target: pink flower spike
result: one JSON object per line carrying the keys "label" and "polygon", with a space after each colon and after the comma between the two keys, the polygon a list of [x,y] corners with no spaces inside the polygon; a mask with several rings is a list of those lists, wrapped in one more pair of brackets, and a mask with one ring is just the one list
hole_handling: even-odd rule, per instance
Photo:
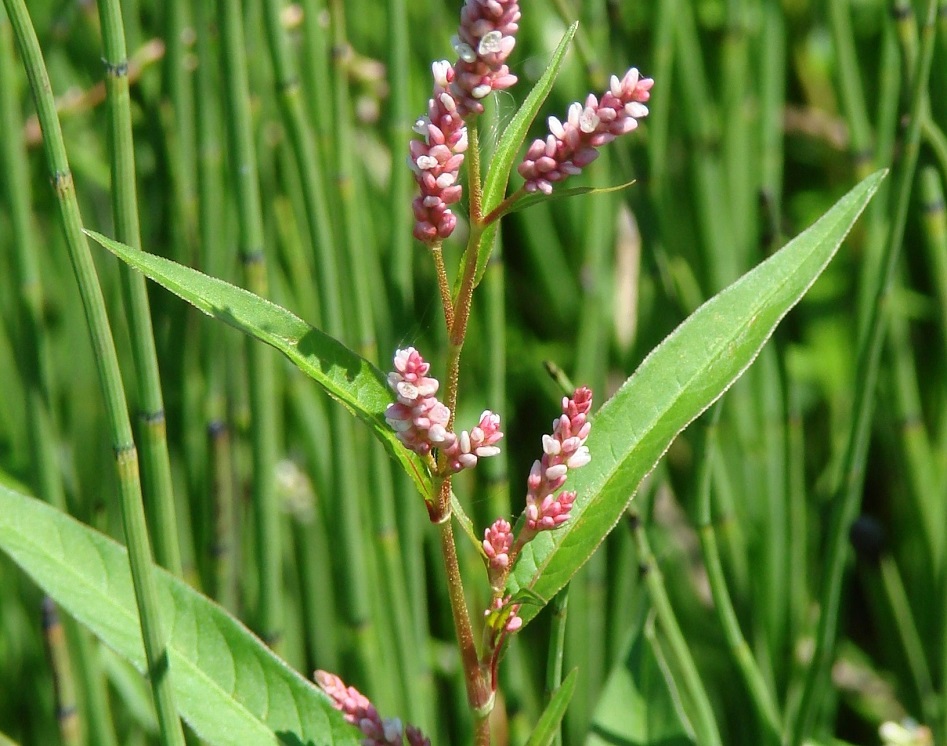
{"label": "pink flower spike", "polygon": [[513,541],[511,524],[500,517],[486,530],[482,544],[484,551],[488,558],[491,577],[494,573],[501,574],[509,565],[510,558],[509,554]]}
{"label": "pink flower spike", "polygon": [[464,431],[460,433],[452,447],[443,449],[450,461],[452,471],[458,471],[476,466],[479,459],[493,456],[499,453],[499,448],[495,445],[503,436],[500,427],[500,416],[486,409],[481,415],[480,422],[470,431]]}
{"label": "pink flower spike", "polygon": [[516,83],[517,78],[510,73],[506,61],[515,46],[515,36],[520,16],[519,4],[512,0],[467,0],[461,12],[461,20],[457,35],[452,41],[459,58],[455,66],[456,74],[451,82],[450,89],[458,103],[458,110],[462,117],[483,113],[481,100],[494,91],[506,89]]}
{"label": "pink flower spike", "polygon": [[420,729],[410,724],[405,727],[405,737],[409,745],[410,746],[431,746],[431,742],[429,738],[426,737]]}
{"label": "pink flower spike", "polygon": [[434,447],[453,448],[456,438],[447,428],[451,414],[449,409],[435,397],[440,382],[427,375],[431,367],[414,347],[396,350],[393,362],[395,370],[388,374],[388,383],[397,396],[397,401],[388,406],[385,412],[386,423],[394,430],[399,441],[411,450],[423,456],[428,455]]}
{"label": "pink flower spike", "polygon": [[620,135],[629,133],[637,127],[638,120],[648,115],[647,103],[654,80],[640,77],[637,68],[631,68],[620,80],[615,76],[610,77],[609,88],[599,99],[589,94],[584,104],[574,103],[569,109],[565,123],[554,117],[549,118],[550,134],[546,141],[536,140],[528,149],[523,161],[518,165],[518,171],[526,180],[524,187],[527,192],[551,193],[553,184],[578,173],[598,156],[598,148]]}
{"label": "pink flower spike", "polygon": [[519,544],[528,541],[537,532],[557,528],[569,519],[572,506],[576,498],[576,492],[563,492],[557,497],[553,494],[565,483],[569,470],[583,467],[592,459],[589,450],[585,443],[592,427],[587,418],[592,406],[592,392],[584,387],[575,391],[572,398],[564,397],[562,401],[562,414],[553,422],[553,434],[544,435],[542,440],[543,452],[542,458],[533,464],[527,482],[526,507],[524,513],[526,525],[518,540]]}
{"label": "pink flower spike", "polygon": [[422,194],[411,203],[415,217],[414,236],[423,242],[433,244],[451,235],[456,225],[456,218],[447,206],[456,203],[461,197],[461,188],[457,183],[464,153],[468,145],[466,128],[455,97],[449,90],[455,77],[455,70],[446,60],[432,64],[434,88],[428,103],[428,113],[416,122],[413,129],[424,141],[412,140],[409,146],[408,164],[414,174]]}
{"label": "pink flower spike", "polygon": [[373,704],[354,687],[347,687],[339,677],[325,671],[319,670],[313,675],[317,684],[331,699],[334,707],[342,712],[347,722],[358,727],[365,737],[362,741],[363,746],[403,746],[405,736],[411,746],[430,746],[430,742],[419,729],[411,725],[404,727],[399,718],[390,718],[382,719]]}

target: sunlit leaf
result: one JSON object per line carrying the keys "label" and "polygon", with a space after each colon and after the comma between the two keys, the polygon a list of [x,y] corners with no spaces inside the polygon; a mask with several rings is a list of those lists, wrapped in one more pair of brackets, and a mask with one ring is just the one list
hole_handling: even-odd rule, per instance
{"label": "sunlit leaf", "polygon": [[274,347],[325,389],[327,393],[368,424],[374,434],[412,478],[421,494],[427,498],[432,495],[431,480],[421,460],[402,445],[384,419],[384,411],[393,398],[382,371],[332,337],[311,326],[288,310],[248,291],[162,257],[137,250],[92,231],[85,231],[89,236],[127,263],[205,313],[230,325]]}
{"label": "sunlit leaf", "polygon": [[[546,69],[501,135],[491,159],[490,167],[484,179],[483,188],[483,214],[488,214],[503,200],[514,163],[526,137],[529,129],[555,82],[578,27],[578,22],[574,22],[565,32]],[[477,256],[476,285],[481,281],[494,245],[497,223],[493,222],[483,233],[477,246]]]}
{"label": "sunlit leaf", "polygon": [[[164,570],[156,569],[156,579],[165,630],[169,633],[168,652],[171,680],[180,714],[203,740],[216,746],[238,746],[274,744],[358,746],[359,733],[347,724],[325,695],[289,667],[225,610]],[[52,599],[143,673],[145,658],[127,554],[122,546],[42,502],[0,486],[0,546]]]}
{"label": "sunlit leaf", "polygon": [[563,681],[553,694],[543,713],[540,717],[525,746],[548,746],[558,731],[560,724],[573,695],[577,679],[577,669],[573,669]]}
{"label": "sunlit leaf", "polygon": [[[748,368],[783,317],[797,303],[829,262],[886,174],[879,171],[858,184],[819,220],[782,249],[697,309],[643,361],[638,369],[596,415],[588,442],[592,463],[570,474],[567,488],[578,492],[571,518],[560,530],[540,533],[520,554],[506,588],[513,594],[528,586],[547,603],[575,574],[614,527],[642,479],[652,469],[677,435],[711,404]],[[525,622],[535,616],[535,607],[524,607],[521,614]]]}

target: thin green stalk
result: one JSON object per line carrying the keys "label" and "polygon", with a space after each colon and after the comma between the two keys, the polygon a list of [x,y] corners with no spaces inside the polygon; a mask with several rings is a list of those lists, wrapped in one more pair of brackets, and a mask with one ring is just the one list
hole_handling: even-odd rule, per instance
{"label": "thin green stalk", "polygon": [[[26,412],[34,488],[38,496],[64,512],[67,508],[56,448],[58,435],[51,403],[54,398],[50,383],[48,334],[43,315],[44,300],[30,206],[31,199],[26,152],[22,138],[11,136],[0,138],[0,173],[5,173],[6,195],[12,226],[13,262],[19,293],[18,313],[20,334],[17,356],[26,393]],[[54,682],[55,703],[62,742],[68,746],[82,743],[81,735],[83,724],[76,704],[73,657],[79,657],[74,644],[66,645],[62,625],[57,622],[54,628],[47,628],[47,644]],[[12,37],[5,13],[0,12],[0,131],[11,133],[23,131],[19,114],[14,72],[16,68]],[[56,607],[49,598],[43,600],[44,616],[56,617]],[[92,677],[100,672],[94,665]]]}
{"label": "thin green stalk", "polygon": [[726,219],[728,210],[724,201],[724,191],[720,187],[724,180],[718,155],[720,132],[717,110],[708,93],[713,89],[701,64],[702,55],[691,4],[678,2],[676,6],[679,10],[673,25],[675,37],[675,58],[680,67],[681,99],[683,115],[695,148],[693,162],[693,190],[699,218],[699,227],[708,274],[704,287],[714,291],[721,289],[739,276],[739,260],[746,252],[734,244],[730,221]]}
{"label": "thin green stalk", "polygon": [[301,575],[304,608],[308,613],[312,631],[308,638],[315,659],[320,668],[334,671],[338,670],[339,648],[337,641],[338,618],[336,593],[332,584],[332,570],[336,541],[329,538],[333,522],[334,504],[326,497],[332,494],[332,474],[324,456],[324,437],[330,426],[328,417],[309,378],[299,373],[288,378],[287,393],[291,423],[310,467],[316,496],[315,515],[311,522],[298,528],[297,550],[310,559]]}
{"label": "thin green stalk", "polygon": [[[188,449],[206,456],[190,466],[204,476],[202,484],[207,491],[209,510],[204,513],[205,521],[202,534],[210,563],[207,584],[220,604],[233,613],[239,613],[238,511],[234,462],[234,442],[228,421],[227,370],[237,367],[230,362],[235,358],[233,344],[220,324],[206,324],[201,329],[201,365],[204,380],[203,405],[199,413],[200,428],[206,433],[206,450]],[[217,52],[212,41],[216,34],[212,3],[202,1],[194,4],[198,64],[195,74],[195,118],[196,132],[199,264],[204,272],[217,277],[227,277],[229,267],[224,217],[226,202],[224,195],[219,81],[216,72]]]}
{"label": "thin green stalk", "polygon": [[76,686],[64,630],[54,601],[48,597],[44,597],[42,604],[44,638],[53,675],[56,698],[56,717],[62,742],[66,746],[74,746],[83,743],[82,726],[76,701]]}
{"label": "thin green stalk", "polygon": [[302,78],[306,91],[306,104],[321,154],[331,152],[333,123],[331,107],[326,105],[327,92],[331,90],[330,65],[331,45],[328,28],[323,19],[325,12],[326,0],[301,0],[304,16],[302,31],[303,42],[302,47]]}
{"label": "thin green stalk", "polygon": [[947,173],[947,136],[939,125],[928,115],[925,118],[922,124],[922,133],[925,144],[930,148],[936,160],[939,167],[943,173]]}
{"label": "thin green stalk", "polygon": [[[545,693],[547,703],[562,683],[562,679],[566,626],[568,615],[569,585],[567,584],[554,598],[550,605],[552,617],[551,622],[550,641],[546,663]],[[556,730],[551,743],[555,746],[561,746],[562,742],[561,724]]]}
{"label": "thin green stalk", "polygon": [[289,138],[301,187],[313,257],[318,257],[319,266],[320,294],[323,300],[322,314],[328,330],[335,335],[341,335],[342,314],[339,307],[340,279],[336,255],[336,237],[324,182],[320,176],[323,172],[321,153],[304,111],[297,74],[280,19],[281,4],[276,0],[265,0],[264,5],[264,19],[269,52],[273,66],[281,118]]}
{"label": "thin green stalk", "polygon": [[412,136],[412,78],[409,66],[409,46],[413,36],[409,33],[406,0],[388,0],[388,72],[392,87],[397,93],[387,102],[389,151],[394,155],[389,186],[389,210],[390,252],[393,267],[391,275],[397,296],[397,308],[402,319],[410,322],[413,299],[413,265],[416,248],[412,238],[411,205],[413,184],[409,169],[400,166],[397,155],[408,151],[408,142]]}
{"label": "thin green stalk", "polygon": [[184,0],[168,0],[160,5],[164,13],[164,34],[165,52],[162,69],[162,89],[169,108],[163,110],[163,118],[168,125],[165,129],[172,185],[170,206],[173,211],[173,223],[171,233],[174,237],[178,255],[182,260],[186,260],[192,242],[196,194],[194,172],[195,156],[194,101],[191,83],[191,74],[185,61],[186,54],[184,33],[190,4]]}
{"label": "thin green stalk", "polygon": [[[898,112],[902,90],[901,63],[897,41],[890,25],[886,25],[883,32],[879,64],[879,78],[875,87],[877,104],[876,127],[874,133],[874,162],[880,166],[890,166],[893,160],[899,127]],[[871,294],[877,283],[877,276],[882,270],[883,255],[889,215],[886,194],[888,187],[884,184],[868,208],[866,217],[871,223],[865,232],[869,237],[864,249],[864,259],[859,273],[856,318],[858,322],[858,339],[862,338],[864,331],[863,325],[869,317],[869,306],[875,301]]]}
{"label": "thin green stalk", "polygon": [[[616,200],[613,195],[600,195],[576,207],[584,210],[583,250],[581,275],[584,279],[580,306],[586,310],[579,315],[575,356],[575,380],[598,393],[604,393],[611,325],[611,304]],[[570,592],[573,603],[570,630],[570,651],[576,655],[580,674],[576,695],[570,708],[570,741],[580,737],[591,721],[598,698],[598,694],[607,674],[605,656],[607,610],[604,586],[607,575],[604,552],[596,552],[590,559],[583,571],[573,579]],[[605,168],[596,172],[595,180],[600,187],[611,176]]]}
{"label": "thin green stalk", "polygon": [[838,488],[834,514],[828,536],[827,573],[820,600],[821,611],[812,661],[807,672],[801,704],[791,729],[793,743],[801,743],[811,731],[834,652],[843,582],[848,551],[848,530],[859,510],[869,440],[874,397],[887,320],[889,294],[902,244],[917,160],[924,98],[923,93],[928,81],[933,53],[935,1],[929,0],[922,33],[921,49],[912,81],[909,122],[904,142],[903,156],[893,189],[894,215],[874,295],[875,301],[869,309],[869,321],[865,324],[866,334],[860,342],[855,382],[854,415],[843,462],[843,482]]}
{"label": "thin green stalk", "polygon": [[[27,416],[36,494],[62,511],[66,509],[65,497],[57,461],[55,424],[51,404],[48,333],[43,318],[44,295],[38,264],[38,253],[31,218],[29,168],[23,141],[18,136],[0,137],[0,170],[4,175],[5,195],[9,208],[14,269],[19,287],[19,307],[20,333],[18,358],[22,371],[22,379],[27,390]],[[10,28],[4,21],[5,13],[0,20],[0,131],[14,133],[22,131],[22,121],[19,113],[14,72],[16,65]]]}
{"label": "thin green stalk", "polygon": [[758,128],[756,107],[750,108],[745,104],[752,94],[750,88],[749,33],[745,0],[727,0],[726,30],[721,45],[721,79],[727,81],[720,92],[722,110],[727,112],[722,129],[721,153],[726,184],[728,215],[734,238],[733,250],[743,252],[739,260],[744,263],[750,263],[748,251],[755,250],[758,243],[754,235],[757,223],[758,186],[756,182],[759,158],[751,128]]}
{"label": "thin green stalk", "polygon": [[[252,498],[259,578],[259,595],[256,622],[262,638],[270,645],[278,649],[283,620],[282,593],[280,511],[274,483],[277,448],[276,409],[274,402],[274,351],[248,337],[246,341],[247,368],[252,426],[251,434],[253,467]],[[267,280],[263,225],[256,156],[254,152],[242,10],[240,0],[221,0],[218,4],[218,23],[220,32],[232,182],[236,195],[239,227],[239,248],[246,288],[261,296],[267,296]]]}
{"label": "thin green stalk", "polygon": [[[431,701],[418,690],[418,684],[424,680],[430,685],[430,677],[426,660],[417,654],[420,637],[412,627],[405,575],[401,567],[401,543],[395,518],[394,495],[390,461],[383,449],[372,443],[371,453],[372,475],[369,491],[371,498],[370,512],[375,539],[371,543],[375,550],[380,577],[383,601],[381,605],[388,622],[379,631],[385,635],[384,647],[394,653],[399,687],[399,710],[412,723],[431,722]],[[415,513],[420,520],[424,513],[418,509]]]}
{"label": "thin green stalk", "polygon": [[897,421],[906,479],[920,525],[920,542],[928,559],[927,565],[932,569],[931,577],[935,586],[943,555],[943,541],[941,537],[944,518],[934,468],[931,445],[925,422],[908,322],[896,308],[887,313],[888,330],[887,341],[889,351],[892,394],[889,398]]}
{"label": "thin green stalk", "polygon": [[207,428],[209,457],[208,480],[210,484],[209,497],[213,512],[210,553],[213,565],[213,590],[215,600],[232,613],[236,614],[238,610],[238,580],[237,553],[238,537],[235,510],[236,503],[231,439],[229,429],[223,421],[218,420],[210,423]]}
{"label": "thin green stalk", "polygon": [[789,567],[793,569],[789,577],[789,621],[788,635],[791,640],[799,640],[804,631],[810,596],[808,584],[809,552],[808,547],[809,539],[806,485],[805,476],[805,438],[800,401],[800,384],[790,380],[787,384],[787,419],[786,423],[787,473],[787,496],[789,531],[788,537]]}
{"label": "thin green stalk", "polygon": [[765,743],[780,744],[781,725],[779,712],[772,693],[756,663],[740,628],[738,619],[726,584],[714,530],[711,509],[711,487],[716,448],[719,417],[722,407],[719,403],[713,410],[707,421],[701,453],[698,457],[697,478],[697,526],[704,562],[717,616],[727,642],[732,659],[742,677],[759,721],[765,733]]}
{"label": "thin green stalk", "polygon": [[783,115],[786,99],[786,31],[782,10],[776,2],[766,2],[763,7],[763,25],[760,42],[766,52],[763,56],[759,98],[760,102],[760,195],[770,206],[770,227],[764,226],[761,238],[764,250],[774,250],[784,244],[781,234],[782,218],[782,188],[784,163],[783,152]]}
{"label": "thin green stalk", "polygon": [[758,433],[760,482],[749,482],[744,494],[748,501],[764,496],[762,509],[766,520],[765,542],[762,548],[763,566],[754,573],[765,578],[761,592],[766,616],[760,626],[768,655],[759,661],[775,691],[775,683],[783,680],[793,642],[787,635],[789,615],[787,588],[791,577],[799,571],[789,564],[789,542],[790,528],[788,519],[785,428],[786,414],[784,409],[785,397],[777,347],[774,341],[762,350],[746,380],[755,386],[751,396],[755,411],[755,427]]}
{"label": "thin green stalk", "polygon": [[923,722],[933,725],[937,720],[937,713],[942,705],[937,696],[926,657],[930,645],[923,642],[919,633],[904,584],[893,557],[885,555],[881,558],[879,566],[884,593],[894,619],[906,660],[921,707]]}
{"label": "thin green stalk", "polygon": [[[345,12],[346,3],[341,0],[330,0],[330,25],[333,31],[333,48],[337,50],[333,57],[333,102],[335,146],[333,151],[338,205],[341,209],[343,261],[347,260],[352,291],[348,295],[353,304],[357,351],[368,359],[377,359],[377,342],[375,327],[387,327],[386,312],[373,317],[372,304],[381,309],[388,309],[382,284],[373,279],[379,276],[378,258],[373,245],[367,239],[363,216],[367,205],[361,194],[361,180],[357,168],[360,162],[353,141],[352,104],[350,99],[345,50],[349,50]],[[388,340],[389,334],[383,330],[381,337]],[[381,293],[376,299],[371,296]]]}
{"label": "thin green stalk", "polygon": [[75,669],[81,682],[87,726],[87,742],[99,746],[118,746],[109,698],[107,683],[99,657],[98,641],[93,638],[90,632],[67,616],[64,624],[71,651],[74,655]]}
{"label": "thin green stalk", "polygon": [[[947,349],[947,211],[942,184],[942,176],[931,166],[921,169],[920,184],[923,219],[923,234],[929,270],[937,300],[937,314],[940,330],[942,355]],[[936,457],[938,482],[942,485],[947,468],[947,417],[942,417],[936,436]]]}
{"label": "thin green stalk", "polygon": [[849,131],[849,146],[856,169],[856,178],[860,180],[869,175],[873,169],[871,142],[871,129],[865,103],[851,23],[849,4],[843,3],[829,3],[827,7],[829,23],[836,57],[839,97]]}
{"label": "thin green stalk", "polygon": [[85,236],[50,84],[38,42],[23,0],[4,0],[22,59],[28,75],[44,136],[43,141],[48,166],[57,199],[61,223],[78,285],[92,341],[99,379],[106,405],[108,426],[119,478],[119,493],[123,525],[142,632],[147,668],[157,711],[162,740],[166,744],[184,744],[180,721],[177,717],[166,650],[166,636],[159,616],[157,594],[152,567],[152,555],[138,475],[138,460],[116,353],[103,298]]}
{"label": "thin green stalk", "polygon": [[[157,561],[175,575],[181,576],[181,561],[165,421],[165,413],[151,318],[144,276],[122,262],[119,268],[129,323],[139,397],[140,438],[144,491],[153,512],[152,526]],[[117,0],[99,0],[98,7],[103,40],[109,122],[113,220],[117,240],[137,249],[141,249],[128,77],[128,65],[121,9]]]}
{"label": "thin green stalk", "polygon": [[685,640],[666,592],[663,575],[650,547],[645,530],[636,508],[628,509],[632,535],[636,546],[639,562],[657,618],[657,623],[667,638],[667,652],[681,678],[674,683],[688,694],[682,705],[688,708],[686,712],[697,734],[697,742],[703,746],[721,746],[721,740],[710,701]]}

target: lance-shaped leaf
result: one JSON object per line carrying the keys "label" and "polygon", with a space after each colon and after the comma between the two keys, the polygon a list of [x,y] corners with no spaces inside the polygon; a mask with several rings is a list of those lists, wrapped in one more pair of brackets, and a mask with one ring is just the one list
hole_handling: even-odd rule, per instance
{"label": "lance-shaped leaf", "polygon": [[560,724],[573,695],[577,679],[577,669],[573,669],[552,695],[543,713],[540,717],[525,746],[549,746],[560,732]]}
{"label": "lance-shaped leaf", "polygon": [[[180,713],[203,741],[218,746],[237,746],[274,744],[358,746],[361,737],[316,687],[296,673],[226,611],[167,572],[155,569],[165,630],[170,630],[167,648],[171,680]],[[0,486],[0,549],[7,553],[51,598],[143,673],[146,662],[126,550],[119,544],[40,501]]]}
{"label": "lance-shaped leaf", "polygon": [[384,374],[376,367],[340,342],[310,325],[285,308],[243,289],[162,257],[137,250],[92,231],[85,231],[89,236],[127,263],[205,313],[230,325],[274,347],[325,389],[327,393],[368,424],[375,435],[406,470],[425,499],[432,498],[432,484],[427,471],[420,459],[402,445],[384,419],[384,411],[393,399]]}
{"label": "lance-shaped leaf", "polygon": [[686,719],[682,702],[666,662],[662,656],[657,625],[646,617],[651,605],[643,598],[638,601],[635,621],[625,652],[608,676],[595,709],[586,746],[613,746],[617,744],[634,744],[642,746],[694,746],[692,728]]}
{"label": "lance-shaped leaf", "polygon": [[[812,226],[764,262],[702,305],[659,345],[597,414],[587,444],[592,455],[592,463],[570,474],[567,487],[578,492],[570,520],[557,530],[539,533],[522,551],[508,581],[507,591],[516,594],[528,588],[545,604],[570,580],[616,524],[639,484],[682,430],[722,395],[753,361],[781,319],[796,304],[827,265],[886,174],[879,171],[858,184]],[[523,606],[520,615],[527,622],[538,612],[540,605],[528,604]]]}
{"label": "lance-shaped leaf", "polygon": [[[578,22],[574,22],[565,32],[546,69],[500,137],[483,184],[483,211],[486,216],[503,201],[514,163],[531,125],[549,94],[557,77],[578,27]],[[498,222],[493,222],[481,235],[476,247],[477,254],[476,285],[481,281],[494,245]],[[461,263],[462,267],[466,260],[466,254]]]}

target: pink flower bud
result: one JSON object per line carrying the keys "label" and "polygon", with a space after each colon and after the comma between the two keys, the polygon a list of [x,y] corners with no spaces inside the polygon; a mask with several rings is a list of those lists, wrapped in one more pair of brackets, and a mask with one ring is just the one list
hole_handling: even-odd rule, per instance
{"label": "pink flower bud", "polygon": [[574,103],[569,108],[566,121],[561,123],[556,117],[549,117],[550,134],[545,141],[537,139],[527,150],[526,156],[517,168],[526,181],[524,187],[527,192],[551,193],[553,184],[579,172],[598,157],[597,149],[619,135],[631,132],[639,125],[637,120],[648,115],[648,109],[644,102],[649,101],[653,80],[649,78],[640,78],[637,69],[631,68],[620,81],[615,75],[610,78],[609,90],[599,99],[590,94],[584,104]]}
{"label": "pink flower bud", "polygon": [[524,512],[526,522],[525,531],[519,538],[520,542],[527,541],[538,531],[555,529],[568,520],[576,495],[574,491],[561,493],[557,498],[554,494],[565,482],[570,469],[581,468],[592,459],[585,442],[592,427],[587,418],[592,402],[592,392],[585,387],[576,390],[572,398],[564,397],[562,401],[562,415],[553,421],[553,434],[544,435],[542,440],[543,456],[533,464],[527,482],[526,508]]}
{"label": "pink flower bud", "polygon": [[491,571],[501,572],[509,566],[509,552],[513,544],[512,528],[509,522],[501,518],[495,521],[485,532],[482,544],[484,551],[489,559],[489,564]]}

